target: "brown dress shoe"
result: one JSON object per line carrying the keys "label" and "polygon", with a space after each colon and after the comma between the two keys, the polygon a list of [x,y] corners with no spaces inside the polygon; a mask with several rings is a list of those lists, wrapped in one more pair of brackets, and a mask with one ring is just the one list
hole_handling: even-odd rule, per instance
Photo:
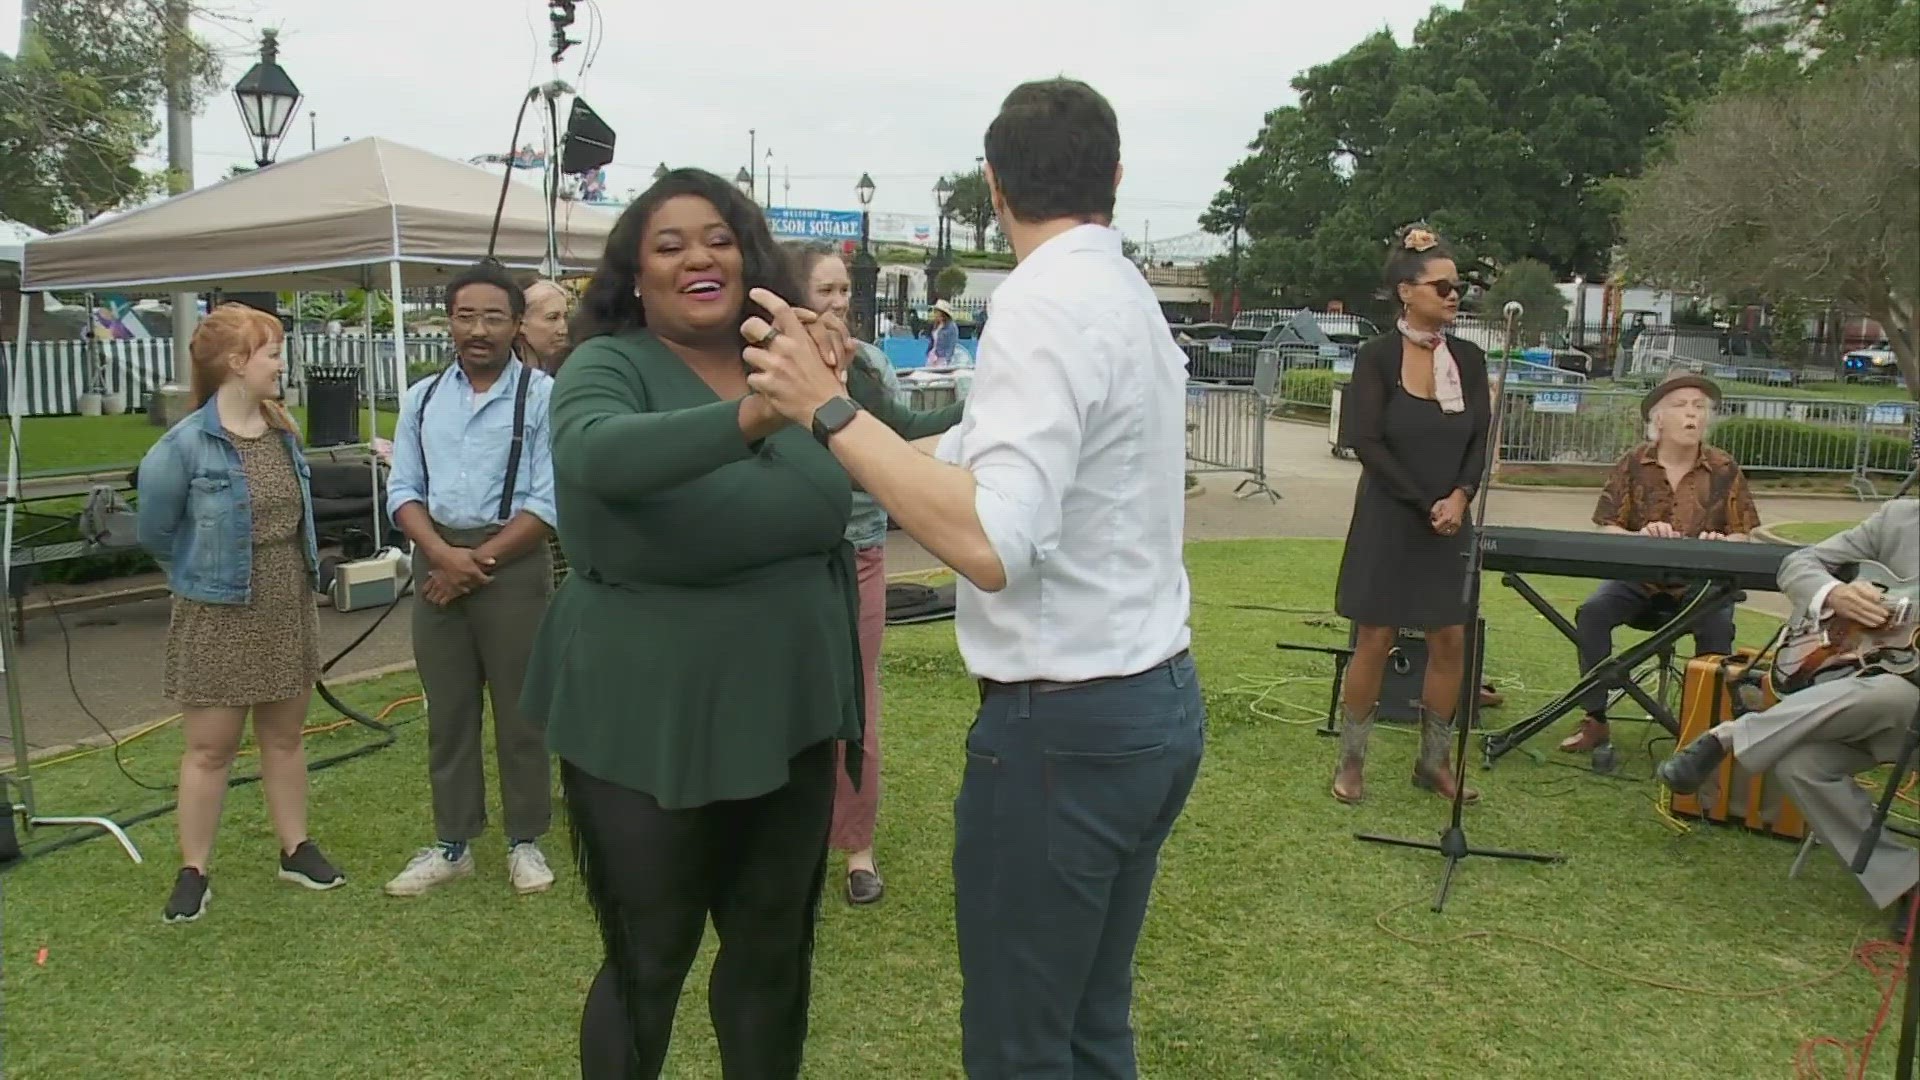
{"label": "brown dress shoe", "polygon": [[1557,748],[1561,751],[1571,753],[1585,753],[1610,742],[1610,728],[1605,720],[1589,715],[1583,719],[1575,733],[1562,741]]}

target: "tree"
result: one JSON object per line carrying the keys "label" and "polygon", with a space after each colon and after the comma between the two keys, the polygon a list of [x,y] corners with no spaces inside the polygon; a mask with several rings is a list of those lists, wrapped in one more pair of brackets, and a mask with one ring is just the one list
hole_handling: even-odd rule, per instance
{"label": "tree", "polygon": [[948,265],[939,272],[935,285],[938,295],[945,298],[956,298],[964,294],[967,284],[967,275],[964,269],[957,265]]}
{"label": "tree", "polygon": [[1666,155],[1630,191],[1624,217],[1624,262],[1633,277],[1689,293],[1728,296],[1755,294],[1777,300],[1824,300],[1880,322],[1911,392],[1920,398],[1920,366],[1915,365],[1915,304],[1920,295],[1920,62],[1870,61],[1838,75],[1819,78],[1785,89],[1730,94],[1702,109],[1677,132]]}
{"label": "tree", "polygon": [[1757,28],[1756,46],[1738,67],[1728,73],[1723,88],[1732,91],[1784,88],[1808,77],[1839,73],[1862,61],[1920,59],[1920,0],[1790,0],[1780,18]]}
{"label": "tree", "polygon": [[987,251],[987,230],[996,221],[990,191],[982,170],[977,168],[971,172],[952,178],[953,189],[947,205],[947,216],[953,221],[971,229],[974,234],[974,251]]}
{"label": "tree", "polygon": [[[164,74],[173,58],[164,0],[37,0],[31,21],[24,24],[19,56],[0,59],[0,214],[49,231],[65,227],[77,216],[91,217],[147,195],[164,184],[164,176],[141,171],[137,161],[159,130],[155,107],[164,98]],[[181,43],[192,92],[204,95],[219,86],[220,58],[201,41]]]}
{"label": "tree", "polygon": [[1536,340],[1539,334],[1560,331],[1566,328],[1567,300],[1559,290],[1552,268],[1535,260],[1522,260],[1504,268],[1485,294],[1482,303],[1483,316],[1501,326],[1505,325],[1504,309],[1507,302],[1516,301],[1522,305],[1523,313],[1517,327],[1522,347]]}
{"label": "tree", "polygon": [[1250,243],[1240,257],[1243,292],[1271,295],[1280,303],[1318,307],[1336,299],[1365,310],[1376,295],[1386,242],[1398,226],[1424,218],[1449,240],[1466,272],[1528,258],[1545,263],[1556,276],[1605,274],[1616,239],[1617,180],[1640,174],[1656,133],[1689,103],[1706,98],[1749,41],[1732,0],[1468,0],[1459,10],[1437,9],[1421,23],[1405,49],[1383,30],[1362,40],[1342,56],[1293,79],[1299,103],[1273,110],[1201,222],[1205,229],[1226,236],[1241,209]]}

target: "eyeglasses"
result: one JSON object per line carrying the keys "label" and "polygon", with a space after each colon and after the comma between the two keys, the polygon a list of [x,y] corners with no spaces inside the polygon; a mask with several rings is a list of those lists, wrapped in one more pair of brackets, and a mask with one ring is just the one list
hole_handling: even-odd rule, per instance
{"label": "eyeglasses", "polygon": [[1435,280],[1415,283],[1419,285],[1430,286],[1440,299],[1446,299],[1457,293],[1463,296],[1467,288],[1467,283],[1459,281],[1445,280]]}
{"label": "eyeglasses", "polygon": [[511,315],[496,312],[478,313],[461,312],[452,316],[450,321],[453,325],[465,328],[478,325],[488,331],[499,331],[511,326],[515,321]]}

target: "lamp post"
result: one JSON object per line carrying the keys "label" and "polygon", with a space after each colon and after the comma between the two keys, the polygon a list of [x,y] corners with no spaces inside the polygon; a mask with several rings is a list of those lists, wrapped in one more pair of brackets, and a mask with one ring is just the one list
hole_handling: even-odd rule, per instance
{"label": "lamp post", "polygon": [[269,29],[263,32],[259,61],[234,84],[233,94],[250,139],[254,144],[256,167],[264,168],[273,163],[275,151],[297,111],[303,95],[277,61],[278,48],[276,31]]}
{"label": "lamp post", "polygon": [[670,171],[665,163],[661,162],[657,166],[652,175],[652,179],[656,183],[665,178]]}
{"label": "lamp post", "polygon": [[852,312],[854,319],[854,333],[863,340],[874,341],[876,336],[878,262],[871,250],[870,221],[870,208],[875,192],[875,186],[870,176],[864,172],[855,187],[861,208],[861,244],[852,264]]}
{"label": "lamp post", "polygon": [[747,195],[750,200],[754,198],[755,180],[753,174],[743,167],[737,173],[735,179],[736,185],[743,194]]}
{"label": "lamp post", "polygon": [[938,278],[950,262],[947,227],[947,209],[954,188],[951,181],[943,174],[934,187],[937,212],[936,225],[936,251],[926,266],[928,304],[933,304],[939,300]]}

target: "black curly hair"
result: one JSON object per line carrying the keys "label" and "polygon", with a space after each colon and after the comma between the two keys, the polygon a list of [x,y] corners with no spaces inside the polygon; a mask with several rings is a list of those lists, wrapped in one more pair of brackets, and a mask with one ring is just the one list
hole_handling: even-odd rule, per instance
{"label": "black curly hair", "polygon": [[[569,339],[575,347],[595,337],[647,327],[646,314],[635,291],[639,270],[640,248],[654,210],[666,201],[684,195],[698,196],[714,206],[733,234],[742,256],[744,294],[761,287],[796,305],[803,299],[788,262],[773,238],[760,207],[733,185],[715,174],[699,169],[677,169],[660,178],[624,211],[609,234],[602,258],[590,279],[569,325]],[[734,321],[742,321],[749,315],[768,315],[748,300]]]}

